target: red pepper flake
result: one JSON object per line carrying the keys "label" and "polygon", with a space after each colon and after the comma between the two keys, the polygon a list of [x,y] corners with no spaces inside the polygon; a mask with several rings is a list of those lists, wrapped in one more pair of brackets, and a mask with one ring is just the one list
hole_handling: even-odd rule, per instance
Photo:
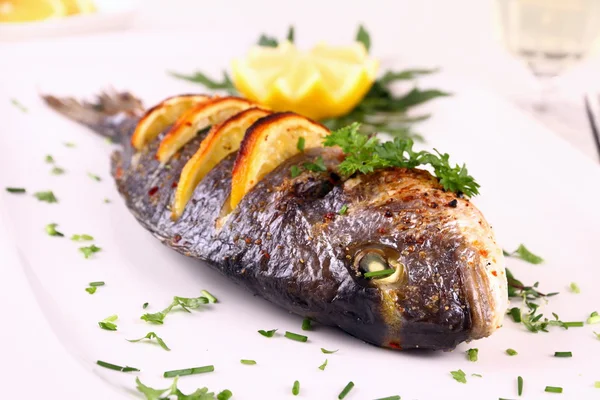
{"label": "red pepper flake", "polygon": [[330,221],[334,219],[336,214],[333,212],[329,212],[324,215],[324,218],[327,222],[328,220]]}
{"label": "red pepper flake", "polygon": [[395,342],[389,342],[388,346],[391,348],[392,348],[396,349],[401,350],[401,347],[399,343]]}
{"label": "red pepper flake", "polygon": [[178,243],[182,238],[183,237],[179,234],[175,234],[173,238],[173,243]]}
{"label": "red pepper flake", "polygon": [[245,240],[246,244],[250,244],[252,243],[252,239],[248,237],[247,237],[243,240]]}
{"label": "red pepper flake", "polygon": [[159,190],[158,186],[156,186],[152,187],[148,192],[148,195],[152,196]]}
{"label": "red pepper flake", "polygon": [[263,255],[266,259],[270,259],[270,255],[267,251],[263,251],[262,253]]}
{"label": "red pepper flake", "polygon": [[497,271],[493,270],[495,271],[490,272],[493,274],[491,275],[498,276]]}
{"label": "red pepper flake", "polygon": [[178,186],[178,182],[176,181],[174,181],[171,186],[172,188],[176,188]]}
{"label": "red pepper flake", "polygon": [[123,175],[123,169],[121,167],[117,167],[116,172],[115,170],[115,175],[116,179],[120,179]]}
{"label": "red pepper flake", "polygon": [[386,234],[387,232],[388,231],[384,228],[381,227],[377,229],[377,232],[380,234]]}

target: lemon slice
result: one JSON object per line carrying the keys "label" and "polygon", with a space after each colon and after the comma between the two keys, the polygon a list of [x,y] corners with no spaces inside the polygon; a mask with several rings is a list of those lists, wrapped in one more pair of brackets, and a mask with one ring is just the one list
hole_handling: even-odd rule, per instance
{"label": "lemon slice", "polygon": [[197,132],[210,126],[224,121],[240,111],[256,106],[256,104],[248,100],[236,97],[224,97],[222,98],[216,98],[198,105],[190,109],[182,115],[169,131],[162,141],[157,151],[157,159],[164,164],[182,147],[188,142],[196,136]]}
{"label": "lemon slice", "polygon": [[242,199],[255,185],[261,179],[284,161],[300,152],[297,146],[299,137],[303,137],[305,141],[305,149],[317,147],[321,147],[324,137],[329,134],[329,130],[322,125],[298,114],[287,112],[273,114],[259,120],[248,129],[242,142],[232,172],[232,186],[230,198],[230,207],[232,211]]}
{"label": "lemon slice", "polygon": [[172,215],[173,219],[179,218],[183,212],[196,187],[208,172],[228,155],[238,150],[247,128],[259,119],[271,114],[271,112],[260,108],[250,108],[235,115],[218,125],[213,126],[195,154],[186,164],[182,170],[175,194],[174,203],[172,209]]}
{"label": "lemon slice", "polygon": [[358,105],[375,81],[379,62],[368,57],[366,49],[362,43],[357,42],[351,46],[338,47],[319,44],[308,52],[300,51],[290,42],[283,42],[277,48],[261,47],[254,47],[245,58],[234,60],[232,66],[232,78],[237,89],[248,98],[265,105],[277,111],[293,111],[317,120],[345,115]]}
{"label": "lemon slice", "polygon": [[62,0],[65,6],[66,6],[67,14],[71,15],[93,13],[97,10],[94,3],[92,0]]}
{"label": "lemon slice", "polygon": [[186,111],[199,103],[207,101],[211,97],[204,95],[193,95],[181,95],[168,98],[147,111],[145,115],[141,118],[137,125],[131,140],[132,145],[135,149],[140,150],[148,143],[154,139],[169,126],[174,124],[179,117]]}
{"label": "lemon slice", "polygon": [[42,20],[66,16],[67,12],[65,5],[59,0],[0,0],[0,22],[26,22]]}

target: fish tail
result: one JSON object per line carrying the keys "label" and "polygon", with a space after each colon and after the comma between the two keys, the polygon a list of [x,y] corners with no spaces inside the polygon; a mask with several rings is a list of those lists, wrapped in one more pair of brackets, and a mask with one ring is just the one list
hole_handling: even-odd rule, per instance
{"label": "fish tail", "polygon": [[141,101],[129,92],[119,92],[112,90],[98,94],[93,102],[80,101],[71,97],[57,97],[50,95],[42,95],[42,98],[50,108],[70,119],[91,129],[100,135],[109,138],[114,142],[119,143],[128,138],[137,122],[143,113],[144,109]]}

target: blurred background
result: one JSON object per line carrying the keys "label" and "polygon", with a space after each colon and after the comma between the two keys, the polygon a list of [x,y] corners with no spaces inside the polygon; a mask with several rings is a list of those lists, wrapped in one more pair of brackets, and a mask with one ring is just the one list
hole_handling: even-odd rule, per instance
{"label": "blurred background", "polygon": [[[0,73],[21,75],[26,80],[27,71],[61,66],[87,54],[72,54],[69,60],[55,57],[50,50],[76,39],[85,47],[108,41],[120,42],[136,36],[144,45],[125,50],[134,54],[151,54],[158,59],[187,60],[182,69],[226,60],[212,60],[210,54],[197,54],[194,44],[207,41],[246,50],[263,33],[284,37],[290,24],[295,26],[297,45],[309,47],[319,40],[341,45],[353,39],[359,22],[367,26],[372,38],[371,53],[381,60],[383,66],[420,67],[441,67],[444,87],[466,80],[502,96],[570,142],[586,156],[598,162],[599,155],[584,102],[584,95],[589,97],[593,113],[597,109],[600,90],[600,2],[596,0],[401,0],[341,1],[307,0],[295,3],[269,0],[212,2],[188,0],[0,0]],[[120,62],[120,51],[115,45],[115,53],[101,55],[115,65]]]}

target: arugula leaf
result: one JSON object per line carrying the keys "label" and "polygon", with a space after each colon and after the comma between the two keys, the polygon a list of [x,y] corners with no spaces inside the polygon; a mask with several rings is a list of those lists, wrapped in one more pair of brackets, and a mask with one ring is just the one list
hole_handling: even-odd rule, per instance
{"label": "arugula leaf", "polygon": [[41,192],[37,192],[33,194],[36,198],[40,201],[51,203],[58,203],[58,199],[55,196],[52,191],[45,191]]}
{"label": "arugula leaf", "polygon": [[20,103],[17,99],[13,98],[11,100],[11,104],[17,108],[24,113],[28,113],[28,109]]}
{"label": "arugula leaf", "polygon": [[371,41],[370,36],[368,32],[364,27],[362,24],[361,24],[356,35],[356,41],[361,42],[365,47],[367,51],[368,52],[369,52],[371,45]]}
{"label": "arugula leaf", "polygon": [[288,29],[287,37],[286,37],[289,42],[294,43],[295,39],[295,30],[294,26],[290,25]]}
{"label": "arugula leaf", "polygon": [[101,251],[101,248],[97,247],[96,245],[92,244],[91,246],[81,247],[79,247],[79,249],[83,254],[86,259],[90,258],[93,254],[98,252]]}
{"label": "arugula leaf", "polygon": [[187,75],[174,72],[167,72],[172,76],[176,78],[181,79],[200,84],[208,89],[213,90],[224,90],[232,94],[236,94],[237,92],[229,76],[226,71],[223,71],[223,77],[222,81],[213,80],[206,75],[201,72],[197,71],[192,75]]}
{"label": "arugula leaf", "polygon": [[99,322],[98,323],[100,327],[100,328],[111,331],[116,331],[117,329],[117,325],[113,322],[115,322],[119,319],[117,315],[112,315]]}
{"label": "arugula leaf", "polygon": [[450,371],[451,374],[453,378],[454,379],[458,382],[463,383],[467,383],[466,376],[465,372],[460,369],[456,371]]}
{"label": "arugula leaf", "polygon": [[511,257],[519,258],[522,260],[535,265],[540,264],[544,262],[543,258],[533,253],[526,248],[524,244],[520,244],[516,250],[512,252],[508,252],[505,250],[503,250],[503,255]]}
{"label": "arugula leaf", "polygon": [[51,223],[47,225],[46,225],[45,229],[47,234],[51,236],[55,236],[62,237],[64,236],[64,234],[56,230],[56,227],[59,225],[55,223]]}
{"label": "arugula leaf", "polygon": [[7,187],[5,189],[8,193],[17,194],[21,194],[26,193],[26,189],[25,188]]}
{"label": "arugula leaf", "polygon": [[158,336],[155,332],[148,332],[144,337],[137,339],[132,340],[126,339],[130,342],[137,342],[141,341],[145,339],[149,339],[150,340],[155,339],[162,348],[167,351],[170,351],[170,349],[163,340],[163,339]]}

